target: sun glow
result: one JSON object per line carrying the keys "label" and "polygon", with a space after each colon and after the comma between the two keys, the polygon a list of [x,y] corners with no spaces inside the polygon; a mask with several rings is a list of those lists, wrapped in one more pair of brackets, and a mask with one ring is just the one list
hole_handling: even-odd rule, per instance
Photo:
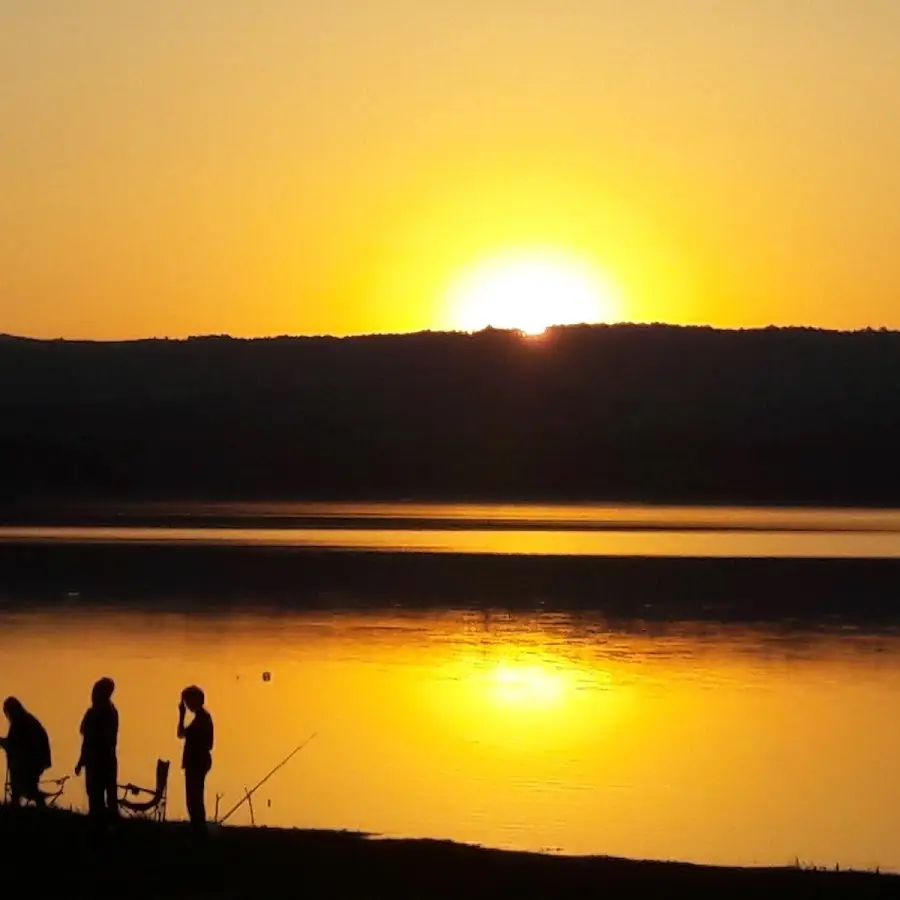
{"label": "sun glow", "polygon": [[490,682],[491,695],[497,702],[509,705],[523,705],[533,708],[537,706],[549,706],[563,702],[570,687],[569,680],[564,673],[539,665],[512,665],[502,662],[497,667]]}
{"label": "sun glow", "polygon": [[596,272],[578,261],[550,256],[518,256],[493,260],[468,272],[451,289],[449,301],[452,313],[462,331],[476,331],[489,327],[518,330],[526,334],[539,335],[552,326],[610,321],[616,318],[619,306],[616,289]]}
{"label": "sun glow", "polygon": [[510,621],[490,624],[490,631],[478,636],[469,629],[458,634],[463,646],[442,662],[440,674],[425,685],[432,713],[456,740],[461,735],[493,752],[498,748],[536,760],[548,753],[557,754],[561,747],[582,745],[601,729],[604,735],[614,735],[634,714],[635,690],[627,683],[628,675],[606,657],[577,648],[558,652],[561,633],[554,630],[543,632],[531,621],[524,627]]}

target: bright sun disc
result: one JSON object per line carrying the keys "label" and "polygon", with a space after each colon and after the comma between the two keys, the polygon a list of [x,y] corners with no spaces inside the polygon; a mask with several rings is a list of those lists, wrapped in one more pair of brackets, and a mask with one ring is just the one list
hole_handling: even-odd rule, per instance
{"label": "bright sun disc", "polygon": [[494,261],[472,270],[453,287],[450,297],[452,313],[462,331],[476,331],[489,327],[518,330],[526,334],[537,335],[554,325],[565,325],[609,321],[615,317],[617,304],[614,290],[589,268],[574,261],[548,258],[517,258]]}

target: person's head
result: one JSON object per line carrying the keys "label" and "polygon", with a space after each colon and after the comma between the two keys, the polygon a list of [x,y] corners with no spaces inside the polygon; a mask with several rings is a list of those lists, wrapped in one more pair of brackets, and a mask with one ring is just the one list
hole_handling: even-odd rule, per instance
{"label": "person's head", "polygon": [[3,704],[3,711],[9,721],[12,722],[24,715],[25,710],[21,702],[16,697],[7,697]]}
{"label": "person's head", "polygon": [[93,686],[91,695],[93,706],[101,705],[110,702],[115,688],[115,683],[110,677],[103,677],[96,682]]}
{"label": "person's head", "polygon": [[182,691],[182,699],[185,705],[191,712],[195,712],[203,707],[205,702],[205,695],[201,688],[195,685],[191,685]]}

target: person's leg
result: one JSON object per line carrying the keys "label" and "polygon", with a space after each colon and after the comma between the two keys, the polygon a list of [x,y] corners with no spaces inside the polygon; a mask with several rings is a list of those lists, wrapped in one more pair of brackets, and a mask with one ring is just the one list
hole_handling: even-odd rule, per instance
{"label": "person's leg", "polygon": [[206,823],[206,818],[204,796],[206,774],[203,770],[185,769],[186,802],[189,820],[195,831],[205,831]]}
{"label": "person's leg", "polygon": [[185,781],[185,798],[188,817],[189,821],[193,824],[196,819],[196,771],[189,769],[185,769],[184,773]]}
{"label": "person's leg", "polygon": [[205,783],[207,772],[202,770],[197,776],[197,781],[196,790],[197,794],[196,803],[196,824],[205,831],[207,822],[205,803]]}
{"label": "person's leg", "polygon": [[29,774],[29,788],[30,794],[29,798],[33,801],[38,808],[46,808],[46,798],[40,786],[40,778],[43,772],[34,772]]}
{"label": "person's leg", "polygon": [[191,773],[186,767],[184,770],[185,800],[186,809],[189,821],[192,821],[193,815],[193,782]]}
{"label": "person's leg", "polygon": [[38,784],[39,774],[33,770],[17,771],[11,778],[11,795],[13,806],[18,807],[23,800],[30,800],[38,806],[45,806],[44,798]]}
{"label": "person's leg", "polygon": [[85,770],[85,786],[88,802],[89,816],[97,826],[102,825],[106,817],[105,800],[105,785],[102,772],[98,771],[95,766],[87,766]]}
{"label": "person's leg", "polygon": [[21,804],[21,800],[23,796],[22,782],[20,775],[16,772],[10,772],[9,782],[10,796],[10,802],[13,808],[19,808]]}
{"label": "person's leg", "polygon": [[117,761],[113,761],[109,769],[105,774],[104,792],[105,796],[105,805],[107,817],[112,821],[118,820],[119,816],[118,798],[117,777]]}

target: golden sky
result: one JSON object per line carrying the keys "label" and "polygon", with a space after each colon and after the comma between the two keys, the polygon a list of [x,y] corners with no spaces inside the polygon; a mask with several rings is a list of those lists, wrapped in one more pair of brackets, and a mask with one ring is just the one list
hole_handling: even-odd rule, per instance
{"label": "golden sky", "polygon": [[460,326],[447,294],[465,271],[506,254],[564,253],[594,265],[618,290],[621,319],[739,326],[800,323],[830,327],[900,326],[900,65],[897,60],[900,2],[886,0],[230,0],[0,0],[0,331],[46,337],[116,338],[213,333],[243,335],[401,331]]}

